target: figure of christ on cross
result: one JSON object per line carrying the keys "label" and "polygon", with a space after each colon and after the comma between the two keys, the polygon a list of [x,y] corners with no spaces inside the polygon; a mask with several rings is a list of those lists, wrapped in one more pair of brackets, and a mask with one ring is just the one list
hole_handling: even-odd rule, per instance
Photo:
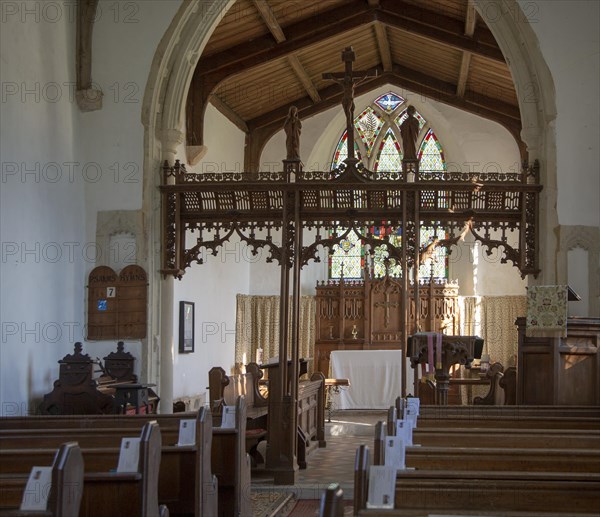
{"label": "figure of christ on cross", "polygon": [[343,87],[343,93],[342,104],[346,117],[347,141],[348,154],[347,163],[355,163],[356,161],[354,146],[354,129],[353,125],[355,104],[354,103],[354,88],[368,78],[377,76],[377,70],[371,71],[353,71],[352,64],[355,60],[355,54],[352,47],[346,47],[342,53],[342,60],[345,64],[345,71],[342,73],[324,73],[322,78],[335,81]]}

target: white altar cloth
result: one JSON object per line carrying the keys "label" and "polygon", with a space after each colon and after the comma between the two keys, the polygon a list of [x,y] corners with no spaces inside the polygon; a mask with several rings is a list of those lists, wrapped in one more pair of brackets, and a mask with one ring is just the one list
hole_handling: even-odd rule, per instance
{"label": "white altar cloth", "polygon": [[330,355],[331,373],[333,378],[349,378],[350,387],[341,389],[335,405],[339,409],[387,409],[395,403],[395,399],[402,394],[402,352],[398,350],[365,350],[355,351],[332,351]]}

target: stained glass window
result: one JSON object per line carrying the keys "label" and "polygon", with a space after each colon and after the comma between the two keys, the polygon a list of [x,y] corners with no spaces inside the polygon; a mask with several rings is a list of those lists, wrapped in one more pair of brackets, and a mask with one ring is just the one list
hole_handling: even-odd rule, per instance
{"label": "stained glass window", "polygon": [[[346,238],[341,241],[339,245],[335,245],[329,258],[330,272],[330,278],[338,279],[342,277],[346,279],[361,279],[364,266],[364,248],[361,244],[360,240],[354,231],[351,231]],[[340,228],[339,232],[345,231]]]}
{"label": "stained glass window", "polygon": [[[402,150],[393,128],[397,130],[407,116],[406,109],[393,118],[391,114],[406,101],[392,91],[375,99],[354,121],[355,128],[368,151],[368,156],[363,160],[368,169],[381,172],[390,171],[402,171]],[[342,276],[349,279],[360,279],[365,266],[364,246],[353,231],[347,238],[334,248],[329,258],[330,278],[338,279]],[[446,164],[443,150],[433,130],[428,129],[418,151],[421,171],[446,171]],[[431,259],[420,265],[419,276],[423,278],[448,278],[448,253],[446,247],[436,247]],[[385,276],[386,271],[385,259],[389,256],[386,247],[378,246],[373,251],[372,267],[375,277]],[[421,247],[427,246],[436,235],[440,239],[446,238],[444,229],[425,225],[421,230],[420,239]],[[332,168],[336,168],[347,156],[347,133],[345,130],[337,145],[332,162]],[[397,232],[386,230],[383,226],[379,229],[371,227],[371,232],[382,239],[387,239],[396,247],[401,246],[401,237]],[[387,273],[394,277],[399,277],[401,273],[399,265],[392,258],[388,263]],[[419,121],[420,132],[427,123],[425,118],[416,111],[415,115]],[[355,142],[356,156],[362,160],[357,143]]]}
{"label": "stained glass window", "polygon": [[374,143],[382,128],[384,123],[380,116],[370,107],[367,107],[355,120],[354,124],[359,134],[367,149],[367,157],[370,157]]}
{"label": "stained glass window", "polygon": [[442,148],[438,140],[433,131],[430,129],[424,138],[418,154],[419,164],[419,169],[422,171],[446,171],[446,166]]}
{"label": "stained glass window", "polygon": [[[338,167],[348,156],[347,131],[345,131],[339,141],[334,154],[331,168],[332,170]],[[362,159],[358,146],[355,141],[355,154],[358,159]]]}
{"label": "stained glass window", "polygon": [[[385,260],[390,254],[384,246],[376,247],[375,249],[373,257],[373,271],[374,277],[379,278],[386,276],[386,265]],[[390,259],[387,266],[389,276],[394,277],[400,277],[401,273],[400,266],[395,259]],[[397,247],[401,245],[401,236],[394,232],[382,237],[388,240],[392,244]]]}
{"label": "stained glass window", "polygon": [[400,105],[404,102],[403,98],[392,92],[389,92],[379,97],[374,101],[380,108],[388,113],[390,113],[396,109]]}
{"label": "stained glass window", "polygon": [[389,128],[380,145],[380,148],[374,168],[375,171],[400,171],[402,167],[402,153],[400,149],[400,146],[391,128]]}
{"label": "stained glass window", "polygon": [[[407,110],[405,109],[398,117],[396,120],[396,123],[398,127],[408,118]],[[426,121],[422,115],[417,111],[415,111],[415,116],[419,122],[419,131],[421,131],[425,125]]]}
{"label": "stained glass window", "polygon": [[[435,278],[447,278],[448,274],[448,251],[446,247],[441,246],[437,246],[434,251],[432,257],[420,264],[419,273],[419,277],[424,278],[434,277]],[[420,240],[421,248],[428,245],[434,238],[434,236],[441,240],[446,238],[446,231],[442,228],[436,228],[429,226],[421,226],[420,231]]]}

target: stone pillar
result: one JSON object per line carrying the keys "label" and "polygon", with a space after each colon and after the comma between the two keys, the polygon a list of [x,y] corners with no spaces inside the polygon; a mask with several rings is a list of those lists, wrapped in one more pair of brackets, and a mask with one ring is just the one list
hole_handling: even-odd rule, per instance
{"label": "stone pillar", "polygon": [[[174,324],[174,279],[171,275],[160,279],[157,289],[160,322],[158,326],[159,332],[160,354],[160,380],[158,393],[161,399],[159,406],[161,414],[172,413],[173,397],[173,371],[175,347]],[[184,135],[180,130],[171,129],[161,131],[162,147],[162,156],[170,165],[175,162],[177,151],[184,143]],[[160,211],[156,210],[158,220],[154,218],[155,224],[162,225]],[[160,248],[156,252],[158,258],[156,263],[160,269]],[[174,178],[170,178],[169,182],[175,182]],[[155,173],[160,174],[160,169]]]}

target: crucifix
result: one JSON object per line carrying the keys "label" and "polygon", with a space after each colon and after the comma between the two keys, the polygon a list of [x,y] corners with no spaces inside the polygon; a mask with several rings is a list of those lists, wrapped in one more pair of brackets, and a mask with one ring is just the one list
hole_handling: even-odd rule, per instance
{"label": "crucifix", "polygon": [[354,91],[355,87],[369,77],[377,77],[377,70],[373,71],[353,71],[352,64],[355,60],[355,54],[352,47],[346,47],[342,52],[342,60],[345,64],[345,71],[342,73],[324,73],[322,77],[325,79],[333,80],[342,86],[344,91],[342,100],[342,104],[346,117],[348,154],[347,163],[356,163],[354,144],[354,130],[353,126],[355,105],[354,104]]}
{"label": "crucifix", "polygon": [[382,307],[385,309],[384,320],[384,327],[388,327],[390,319],[390,308],[398,308],[399,304],[396,302],[390,303],[390,293],[385,291],[385,302],[377,302],[373,305],[377,308]]}

